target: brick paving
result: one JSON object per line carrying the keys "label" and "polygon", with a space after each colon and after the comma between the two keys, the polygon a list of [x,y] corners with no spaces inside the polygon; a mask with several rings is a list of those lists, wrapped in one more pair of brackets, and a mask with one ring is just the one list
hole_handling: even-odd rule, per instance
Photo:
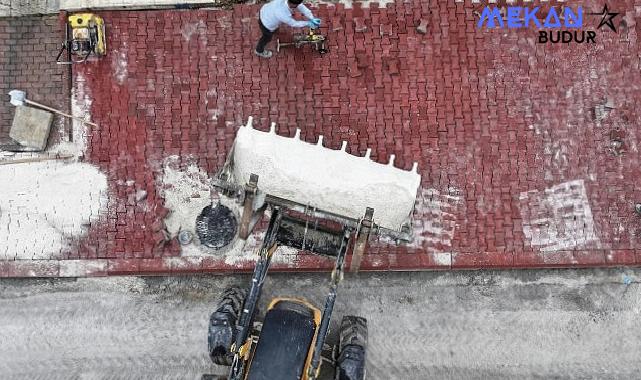
{"label": "brick paving", "polygon": [[[57,15],[53,16],[32,16],[5,18],[0,18],[0,92],[3,98],[0,104],[0,144],[9,142],[9,132],[15,109],[4,97],[9,90],[16,89],[27,91],[27,98],[67,112],[70,108],[69,67],[56,65],[55,59],[63,37],[63,32]],[[51,135],[52,139],[57,139],[58,133],[53,133],[56,129],[65,126],[62,118],[56,117]]]}
{"label": "brick paving", "polygon": [[[92,101],[90,113],[100,127],[92,129],[86,159],[108,174],[110,185],[109,210],[81,243],[57,259],[39,262],[0,262],[3,275],[90,275],[248,270],[252,265],[246,261],[230,263],[217,256],[182,256],[177,242],[162,243],[162,220],[168,213],[161,195],[163,162],[170,156],[179,156],[181,165],[195,164],[212,175],[223,163],[238,127],[251,115],[257,128],[267,130],[271,121],[278,123],[278,134],[293,136],[296,128],[302,129],[301,138],[313,143],[322,134],[326,145],[337,150],[345,139],[352,154],[363,155],[371,147],[373,160],[385,163],[393,153],[398,167],[409,169],[415,160],[423,177],[414,219],[416,241],[402,248],[385,241],[373,241],[362,267],[369,270],[600,266],[641,264],[641,217],[634,213],[634,204],[641,201],[639,148],[641,114],[636,108],[641,80],[638,74],[640,54],[638,45],[640,5],[628,0],[608,4],[617,13],[617,33],[599,30],[597,44],[537,44],[535,30],[488,30],[475,28],[480,4],[449,1],[430,3],[416,0],[366,8],[322,5],[314,10],[324,21],[330,52],[324,58],[309,50],[286,50],[267,61],[251,53],[259,34],[255,16],[259,6],[238,6],[232,10],[100,12],[108,26],[108,57],[84,66],[74,66],[74,83],[83,82]],[[329,268],[331,262],[302,253],[273,265],[279,270],[315,270]],[[143,207],[132,199],[140,189],[148,192]],[[603,4],[582,1],[586,12],[597,12]],[[279,36],[285,40],[290,32],[283,27]],[[545,9],[562,3],[545,2]]]}

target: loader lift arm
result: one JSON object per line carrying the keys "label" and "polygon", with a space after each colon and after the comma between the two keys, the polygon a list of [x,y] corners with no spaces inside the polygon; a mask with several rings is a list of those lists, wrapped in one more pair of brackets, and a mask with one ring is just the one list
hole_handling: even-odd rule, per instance
{"label": "loader lift arm", "polygon": [[236,338],[232,350],[234,357],[230,374],[230,380],[241,380],[244,370],[244,361],[239,359],[245,354],[244,348],[248,338],[256,305],[260,296],[264,282],[271,263],[271,259],[274,252],[278,246],[276,239],[277,232],[280,224],[282,214],[278,208],[274,208],[271,217],[269,225],[264,240],[260,249],[260,256],[253,273],[250,291],[244,304],[237,327]]}
{"label": "loader lift arm", "polygon": [[320,324],[318,335],[313,352],[311,364],[308,370],[308,379],[312,380],[316,379],[321,360],[322,349],[326,339],[336,297],[337,288],[343,277],[345,256],[350,243],[351,231],[345,227],[340,249],[337,256],[331,279],[330,291],[325,303]]}

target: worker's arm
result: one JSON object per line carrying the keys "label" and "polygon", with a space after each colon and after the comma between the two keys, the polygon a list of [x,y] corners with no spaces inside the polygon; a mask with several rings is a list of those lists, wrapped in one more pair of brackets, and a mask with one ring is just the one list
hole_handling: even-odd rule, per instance
{"label": "worker's arm", "polygon": [[292,14],[282,14],[280,18],[282,22],[292,27],[298,27],[300,28],[309,26],[309,21],[299,21],[294,19],[291,15]]}
{"label": "worker's arm", "polygon": [[297,6],[297,10],[306,18],[309,20],[315,19],[313,13],[302,3]]}

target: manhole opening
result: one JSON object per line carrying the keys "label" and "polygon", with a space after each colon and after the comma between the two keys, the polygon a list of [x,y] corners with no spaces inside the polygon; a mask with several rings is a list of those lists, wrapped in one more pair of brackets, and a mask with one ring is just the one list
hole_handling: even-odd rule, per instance
{"label": "manhole opening", "polygon": [[196,219],[196,232],[201,243],[209,248],[220,249],[226,247],[233,241],[237,231],[238,222],[235,216],[231,209],[226,206],[221,204],[209,205],[205,207]]}

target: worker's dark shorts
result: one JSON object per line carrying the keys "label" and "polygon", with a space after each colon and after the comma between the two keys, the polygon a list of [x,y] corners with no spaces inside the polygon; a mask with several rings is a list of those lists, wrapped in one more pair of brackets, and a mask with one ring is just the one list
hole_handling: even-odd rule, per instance
{"label": "worker's dark shorts", "polygon": [[275,31],[270,31],[269,29],[265,27],[259,17],[258,20],[259,26],[263,34],[272,34],[272,35],[279,29],[273,30]]}
{"label": "worker's dark shorts", "polygon": [[264,51],[265,46],[270,42],[273,36],[273,35],[278,29],[274,31],[270,31],[269,29],[265,27],[259,17],[258,19],[258,23],[262,33],[262,35],[256,47],[256,51],[260,53]]}

